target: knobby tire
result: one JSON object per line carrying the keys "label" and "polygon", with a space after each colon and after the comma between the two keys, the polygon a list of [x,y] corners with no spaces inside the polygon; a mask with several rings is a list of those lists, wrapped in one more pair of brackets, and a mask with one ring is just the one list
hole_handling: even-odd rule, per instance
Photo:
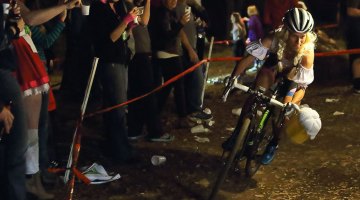
{"label": "knobby tire", "polygon": [[213,200],[217,194],[228,173],[229,170],[234,161],[235,158],[243,143],[243,141],[249,128],[251,120],[249,118],[245,118],[243,121],[243,123],[239,133],[236,139],[235,145],[234,146],[231,151],[226,160],[225,165],[221,171],[217,178],[214,186],[209,198],[209,200]]}

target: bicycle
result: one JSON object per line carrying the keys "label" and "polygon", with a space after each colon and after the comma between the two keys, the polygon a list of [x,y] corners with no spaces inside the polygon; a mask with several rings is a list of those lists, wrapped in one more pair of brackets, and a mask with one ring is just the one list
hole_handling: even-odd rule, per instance
{"label": "bicycle", "polygon": [[[218,176],[212,191],[208,200],[214,199],[227,175],[229,170],[232,165],[236,165],[241,161],[246,159],[245,168],[246,176],[249,177],[253,176],[258,170],[261,165],[261,159],[266,147],[273,137],[276,131],[280,131],[283,126],[284,118],[293,110],[300,110],[295,104],[285,104],[275,99],[280,95],[280,90],[284,84],[284,80],[280,80],[269,89],[272,93],[271,97],[265,95],[265,88],[259,87],[259,89],[252,89],[242,84],[234,83],[224,91],[223,100],[225,102],[229,93],[233,88],[237,88],[246,93],[250,94],[251,101],[248,112],[246,112],[243,118],[239,117],[237,125],[231,137],[228,141],[233,141],[230,148],[228,149],[230,152],[225,160],[223,168]],[[270,118],[273,118],[272,129],[272,133],[267,126]],[[279,115],[275,116],[275,108],[277,107],[281,108]],[[261,111],[261,116],[257,115],[258,111]],[[225,156],[225,152],[224,150],[222,157],[223,159]]]}

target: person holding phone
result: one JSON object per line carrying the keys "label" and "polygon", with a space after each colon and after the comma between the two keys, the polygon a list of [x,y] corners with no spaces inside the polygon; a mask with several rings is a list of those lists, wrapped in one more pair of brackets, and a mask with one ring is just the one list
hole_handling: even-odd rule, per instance
{"label": "person holding phone", "polygon": [[[149,27],[154,62],[155,76],[155,81],[157,86],[162,85],[162,77],[166,81],[178,74],[184,71],[184,70],[181,58],[181,42],[182,38],[185,34],[183,30],[184,25],[188,23],[190,19],[190,13],[183,14],[180,18],[177,17],[175,9],[177,5],[177,0],[163,0],[161,6],[154,8],[153,14],[150,20]],[[164,88],[159,93],[159,100],[160,110],[163,108],[173,87],[174,89],[174,94],[178,118],[177,128],[185,128],[189,127],[186,116],[187,116],[186,100],[184,84],[184,79],[182,78]]]}
{"label": "person holding phone", "polygon": [[[127,101],[128,69],[128,65],[130,60],[131,54],[128,44],[129,34],[128,30],[133,26],[134,20],[137,16],[138,12],[136,8],[128,9],[125,1],[115,0],[109,0],[106,2],[94,1],[90,8],[89,23],[91,28],[91,34],[95,52],[95,56],[99,58],[98,72],[103,91],[103,106],[106,107],[114,106]],[[104,113],[105,130],[108,137],[108,145],[114,162],[122,164],[131,163],[137,160],[132,146],[127,139],[128,131],[126,125],[126,115],[124,107],[120,107],[108,112]]]}
{"label": "person holding phone", "polygon": [[[137,0],[132,2],[138,9],[139,25],[133,28],[132,32],[135,42],[135,54],[129,65],[129,90],[128,94],[130,99],[140,96],[150,91],[155,88],[153,67],[151,57],[151,42],[147,26],[150,18],[150,0]],[[129,134],[128,136],[129,140],[136,140],[144,136],[143,130],[145,126],[147,131],[146,140],[153,142],[170,142],[174,140],[174,136],[164,133],[160,118],[156,95],[150,95],[138,101],[129,104],[128,111],[128,128]]]}
{"label": "person holding phone", "polygon": [[[203,108],[203,99],[204,79],[205,77],[203,72],[204,68],[201,66],[185,76],[184,78],[186,102],[187,111],[188,119],[197,123],[199,121],[208,121],[212,119],[211,111],[207,108]],[[189,22],[184,25],[183,29],[182,29],[184,33],[181,37],[182,52],[181,53],[182,62],[185,70],[191,67],[199,61],[198,54],[196,53],[197,49],[197,26],[194,13],[199,13],[200,11],[196,10],[201,6],[193,4],[189,4],[187,0],[179,0],[176,8],[175,9],[178,16],[186,15],[190,16]]]}

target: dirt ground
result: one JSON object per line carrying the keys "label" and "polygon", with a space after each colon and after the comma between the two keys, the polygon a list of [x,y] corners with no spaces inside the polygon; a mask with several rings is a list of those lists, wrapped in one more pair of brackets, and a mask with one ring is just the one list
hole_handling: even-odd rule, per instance
{"label": "dirt ground", "polygon": [[[188,200],[198,200],[207,199],[221,166],[220,157],[222,153],[221,144],[231,133],[228,129],[235,126],[238,117],[231,113],[231,109],[240,107],[245,99],[244,95],[240,93],[233,93],[225,104],[220,99],[224,84],[209,84],[206,89],[205,106],[210,108],[214,117],[215,125],[208,127],[211,131],[207,133],[192,134],[189,129],[173,129],[173,122],[175,118],[173,114],[174,107],[172,103],[168,104],[164,118],[166,131],[177,138],[171,143],[151,143],[144,140],[133,143],[141,158],[138,163],[125,165],[114,165],[103,152],[105,142],[102,130],[102,121],[101,116],[92,117],[84,121],[82,144],[79,163],[80,167],[96,162],[103,165],[108,172],[121,174],[121,179],[110,183],[99,185],[86,185],[82,183],[76,183],[74,194],[74,199],[85,200]],[[222,187],[217,199],[221,200],[234,199],[254,200],[269,199],[296,199],[301,200],[328,199],[347,199],[355,200],[360,199],[360,122],[360,105],[360,96],[352,95],[350,83],[346,80],[316,82],[308,88],[306,96],[302,102],[308,104],[320,114],[322,122],[322,128],[317,137],[313,140],[300,145],[293,144],[284,135],[274,160],[269,166],[262,166],[256,175],[249,179],[245,178],[243,171],[231,171]],[[80,104],[58,95],[58,104],[56,134],[57,143],[56,147],[59,161],[66,162]],[[212,78],[230,73],[233,67],[233,63],[211,63],[208,77]],[[66,187],[60,182],[49,189],[57,195],[56,199],[65,199]],[[164,165],[154,167],[149,160],[154,155],[164,155],[167,159]],[[214,47],[214,57],[231,54],[231,49],[227,47]],[[89,112],[97,110],[101,107],[98,102],[89,101]],[[202,143],[195,141],[196,137],[209,138],[209,142]],[[325,99],[337,99],[339,100],[328,104]],[[336,111],[344,113],[339,115],[333,115]]]}

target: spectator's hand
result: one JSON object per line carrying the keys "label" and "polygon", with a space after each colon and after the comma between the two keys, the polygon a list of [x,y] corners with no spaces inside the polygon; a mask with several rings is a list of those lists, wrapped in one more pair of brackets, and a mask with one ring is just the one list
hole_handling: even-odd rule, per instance
{"label": "spectator's hand", "polygon": [[65,22],[67,15],[67,10],[64,10],[61,14],[60,12],[59,19],[61,22]]}
{"label": "spectator's hand", "polygon": [[16,22],[18,29],[19,27],[20,32],[24,30],[25,24],[24,20],[23,19],[22,17],[21,19],[20,19]]}
{"label": "spectator's hand", "polygon": [[137,7],[135,7],[129,12],[128,13],[125,17],[123,21],[127,24],[128,24],[134,21],[135,18],[138,17],[138,12],[139,12]]}
{"label": "spectator's hand", "polygon": [[14,117],[13,115],[7,107],[4,107],[1,113],[0,114],[0,122],[3,122],[5,130],[5,132],[9,134],[13,123]]}
{"label": "spectator's hand", "polygon": [[81,0],[70,0],[65,3],[66,4],[66,8],[69,9],[74,9],[72,8],[80,6],[81,2]]}
{"label": "spectator's hand", "polygon": [[250,44],[251,40],[250,42],[250,38],[247,38],[245,42],[245,46],[246,45]]}
{"label": "spectator's hand", "polygon": [[197,63],[199,60],[198,56],[194,49],[190,48],[192,49],[188,52],[190,60],[192,63]]}
{"label": "spectator's hand", "polygon": [[185,14],[181,17],[180,22],[183,26],[184,25],[190,21],[190,13],[185,12]]}
{"label": "spectator's hand", "polygon": [[11,7],[11,6],[10,4],[9,11],[10,9],[12,13],[16,15],[20,15],[21,9],[20,11],[20,7],[17,3],[13,6],[15,7]]}

